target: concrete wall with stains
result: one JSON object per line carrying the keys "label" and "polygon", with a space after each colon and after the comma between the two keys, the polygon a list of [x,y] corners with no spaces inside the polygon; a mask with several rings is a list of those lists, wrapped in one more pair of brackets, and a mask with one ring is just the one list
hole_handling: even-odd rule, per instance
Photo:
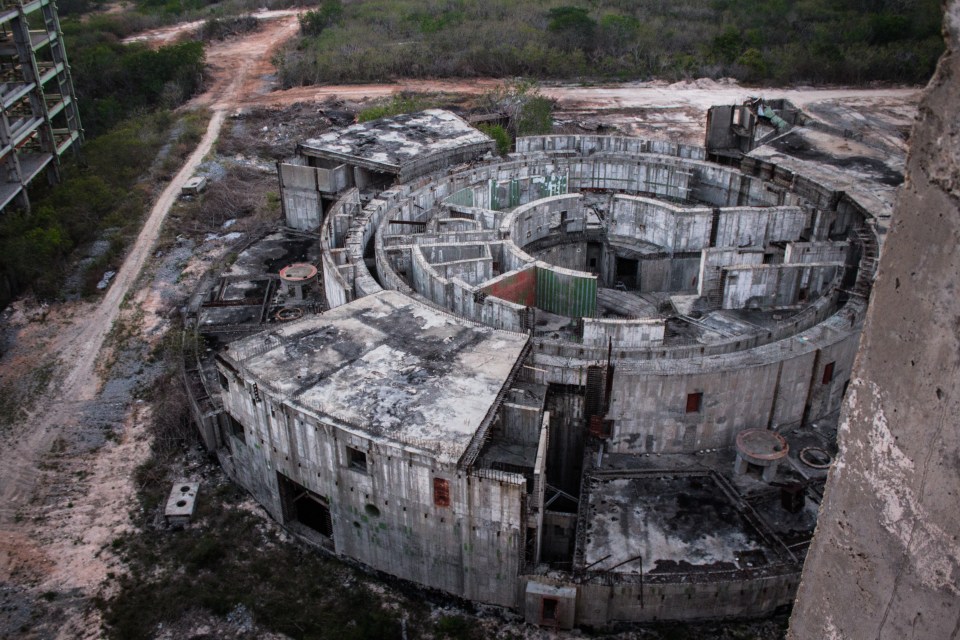
{"label": "concrete wall with stains", "polygon": [[643,197],[618,195],[613,199],[608,232],[612,236],[632,239],[652,244],[669,251],[697,251],[709,245],[712,221],[712,209],[705,207],[680,207]]}
{"label": "concrete wall with stains", "polygon": [[923,99],[913,133],[906,175],[880,262],[880,270],[864,330],[863,342],[839,428],[841,453],[830,472],[816,534],[805,565],[788,635],[793,640],[956,638],[960,635],[960,471],[960,433],[955,422],[960,410],[960,300],[955,292],[960,272],[960,208],[957,189],[960,184],[960,162],[956,142],[960,137],[960,1],[952,0],[946,6],[945,31],[949,46]]}
{"label": "concrete wall with stains", "polygon": [[[851,332],[838,339],[835,331],[809,331],[805,339],[759,348],[752,358],[744,358],[742,354],[733,354],[702,363],[688,361],[617,364],[615,371],[608,417],[614,420],[613,435],[607,442],[608,451],[619,453],[674,453],[733,446],[736,434],[745,429],[764,428],[784,429],[813,422],[838,410],[853,365],[859,334]],[[687,397],[693,393],[702,393],[699,411],[688,411]],[[832,374],[824,376],[828,364]]]}
{"label": "concrete wall with stains", "polygon": [[[342,555],[348,556],[376,569],[466,598],[509,607],[516,606],[525,521],[521,510],[527,487],[523,476],[480,469],[470,473],[394,443],[369,439],[288,405],[260,380],[254,392],[254,379],[237,367],[238,375],[229,369],[221,368],[228,385],[222,396],[225,411],[242,424],[243,437],[227,434],[222,439],[230,455],[224,458],[225,468],[275,519]],[[328,501],[333,535],[327,538],[298,525],[282,507],[279,474]],[[449,485],[450,506],[438,506],[434,499],[434,478],[446,480]],[[366,454],[364,470],[351,465],[348,447]]]}

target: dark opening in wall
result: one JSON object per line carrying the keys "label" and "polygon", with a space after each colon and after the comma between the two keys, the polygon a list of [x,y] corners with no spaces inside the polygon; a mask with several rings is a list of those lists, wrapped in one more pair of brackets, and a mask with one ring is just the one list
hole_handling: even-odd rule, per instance
{"label": "dark opening in wall", "polygon": [[698,413],[701,411],[703,394],[702,392],[695,392],[687,395],[686,408],[686,413]]}
{"label": "dark opening in wall", "polygon": [[530,565],[535,564],[537,560],[536,556],[537,536],[537,527],[527,527],[525,538],[525,550],[524,554],[526,563]]}
{"label": "dark opening in wall", "polygon": [[229,390],[229,383],[228,379],[222,372],[218,370],[217,373],[217,377],[220,385],[223,390]]}
{"label": "dark opening in wall", "polygon": [[433,478],[433,497],[435,506],[440,507],[450,507],[450,498],[449,483],[446,479],[440,478]]}
{"label": "dark opening in wall", "polygon": [[830,383],[833,379],[835,366],[835,362],[831,362],[825,365],[822,379],[822,383],[825,385]]}
{"label": "dark opening in wall", "polygon": [[278,486],[285,523],[296,522],[329,539],[333,536],[332,520],[328,501],[324,498],[278,472]]}
{"label": "dark opening in wall", "polygon": [[347,458],[348,466],[350,469],[366,473],[368,469],[367,464],[367,458],[366,453],[354,448],[347,446]]}
{"label": "dark opening in wall", "polygon": [[545,597],[541,599],[541,609],[540,624],[557,626],[559,618],[559,599]]}
{"label": "dark opening in wall", "polygon": [[230,434],[245,444],[246,442],[244,429],[242,424],[231,415],[227,413],[226,416]]}
{"label": "dark opening in wall", "polygon": [[639,260],[617,257],[615,263],[615,278],[618,283],[622,283],[627,289],[632,289],[636,288],[636,284]]}

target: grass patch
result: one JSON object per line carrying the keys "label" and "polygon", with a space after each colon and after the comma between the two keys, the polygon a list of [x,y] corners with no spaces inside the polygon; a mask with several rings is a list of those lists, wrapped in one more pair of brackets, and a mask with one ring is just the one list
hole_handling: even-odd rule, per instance
{"label": "grass patch", "polygon": [[[223,617],[241,605],[251,612],[259,625],[295,638],[401,638],[402,630],[398,618],[380,606],[376,595],[358,581],[352,570],[335,561],[311,554],[298,546],[281,541],[273,529],[241,507],[245,494],[230,485],[215,488],[207,483],[201,487],[194,524],[180,531],[152,531],[124,536],[112,545],[129,566],[129,574],[119,578],[119,595],[103,604],[108,638],[150,637],[160,623],[174,623],[183,612],[200,609]],[[140,493],[147,514],[153,514],[165,498],[165,491],[149,491]],[[139,482],[154,477],[157,459],[137,474]],[[160,484],[167,490],[169,482]]]}
{"label": "grass patch", "polygon": [[420,111],[445,105],[449,101],[440,96],[432,96],[421,94],[400,93],[388,99],[378,101],[358,112],[357,117],[357,122],[365,122],[381,118]]}

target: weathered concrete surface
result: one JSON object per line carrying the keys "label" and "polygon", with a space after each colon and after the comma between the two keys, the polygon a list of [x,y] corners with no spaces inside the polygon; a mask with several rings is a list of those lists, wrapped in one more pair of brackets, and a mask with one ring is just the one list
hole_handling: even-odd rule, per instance
{"label": "weathered concrete surface", "polygon": [[948,49],[925,95],[914,131],[907,175],[881,262],[881,268],[841,425],[842,455],[832,469],[815,539],[805,567],[788,637],[797,640],[849,639],[960,638],[960,431],[955,420],[960,413],[960,280],[960,56],[960,0],[947,3],[945,26]]}

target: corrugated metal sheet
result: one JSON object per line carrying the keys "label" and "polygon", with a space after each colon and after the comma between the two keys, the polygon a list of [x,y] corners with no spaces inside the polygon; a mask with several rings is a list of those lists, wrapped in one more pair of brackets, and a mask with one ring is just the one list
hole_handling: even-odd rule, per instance
{"label": "corrugated metal sheet", "polygon": [[545,311],[574,318],[585,317],[594,317],[596,313],[597,289],[597,278],[590,276],[580,276],[556,272],[548,269],[544,269],[537,267],[537,286],[536,291],[537,307]]}
{"label": "corrugated metal sheet", "polygon": [[445,201],[446,204],[454,205],[467,206],[471,207],[475,206],[474,201],[474,192],[472,188],[464,188],[450,195]]}

